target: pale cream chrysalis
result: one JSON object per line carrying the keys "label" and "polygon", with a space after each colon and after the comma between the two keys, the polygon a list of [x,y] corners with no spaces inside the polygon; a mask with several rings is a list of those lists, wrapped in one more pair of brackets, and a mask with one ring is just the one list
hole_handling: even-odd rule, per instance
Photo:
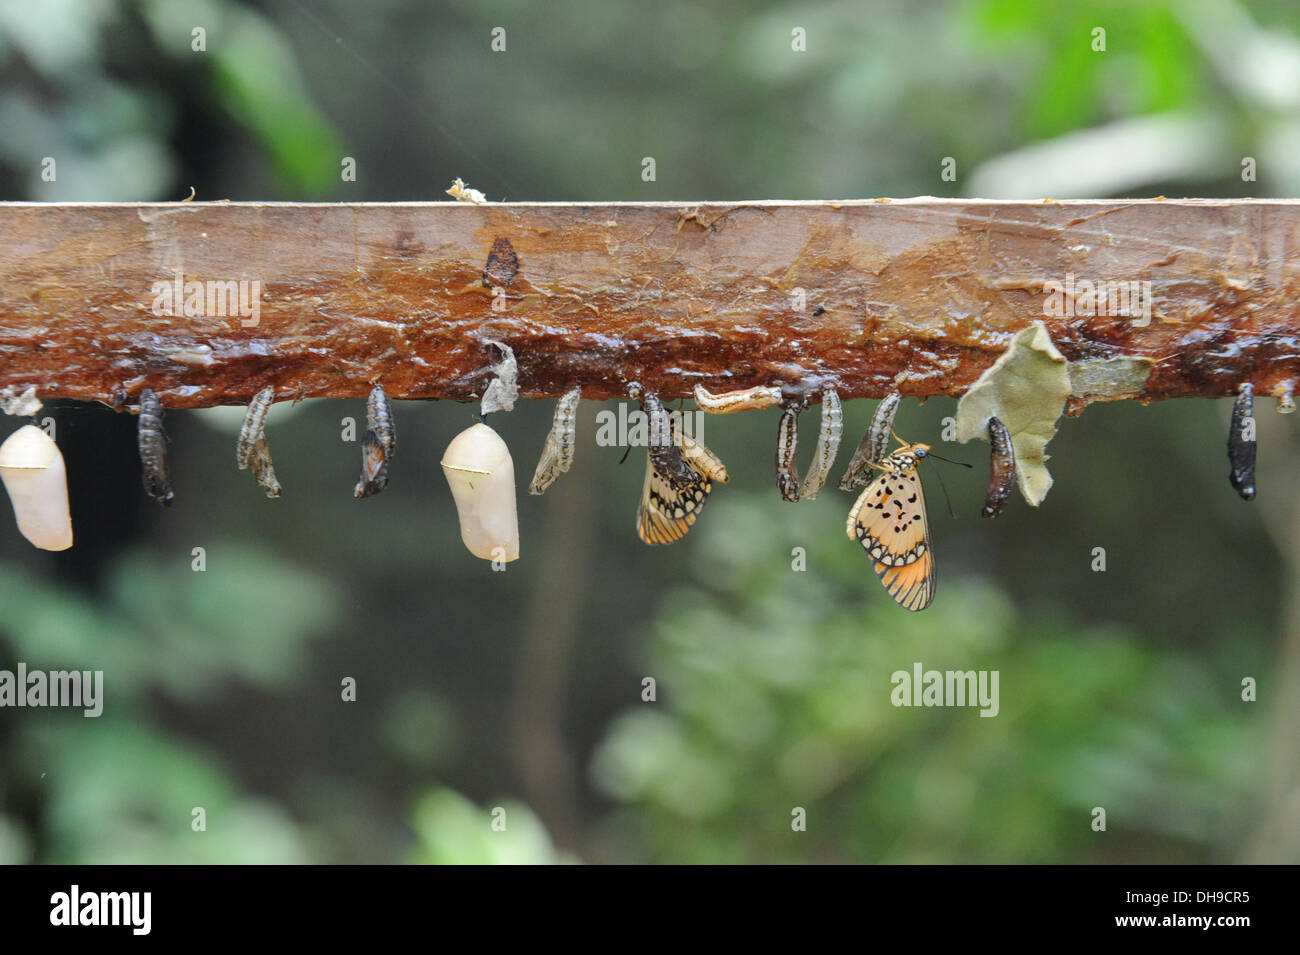
{"label": "pale cream chrysalis", "polygon": [[66,550],[72,546],[73,540],[64,460],[56,444],[43,429],[27,424],[8,437],[0,447],[0,476],[10,497],[20,532],[37,548],[54,551]]}
{"label": "pale cream chrysalis", "polygon": [[474,556],[487,560],[513,561],[519,558],[519,540],[513,460],[503,439],[486,424],[478,423],[456,436],[446,449],[441,464],[456,503],[463,542]]}

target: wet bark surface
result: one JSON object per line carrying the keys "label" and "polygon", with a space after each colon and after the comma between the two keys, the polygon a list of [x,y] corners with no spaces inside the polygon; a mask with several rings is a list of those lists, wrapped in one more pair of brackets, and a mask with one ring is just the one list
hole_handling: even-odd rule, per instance
{"label": "wet bark surface", "polygon": [[[1300,203],[1288,201],[1171,200],[1007,202],[915,199],[739,204],[296,204],[290,203],[0,204],[0,388],[36,386],[38,396],[96,400],[126,408],[148,387],[171,409],[243,403],[270,384],[279,398],[364,397],[378,381],[392,398],[473,399],[482,393],[497,355],[487,340],[509,343],[517,356],[522,397],[557,397],[576,385],[592,400],[624,396],[632,380],[665,399],[689,397],[697,382],[714,391],[777,384],[790,396],[813,396],[829,384],[844,398],[881,397],[896,387],[905,395],[960,395],[1001,354],[1016,331],[1041,320],[1067,360],[1139,356],[1155,362],[1138,400],[1231,394],[1245,380],[1263,397],[1300,380],[1300,273],[1292,252],[1300,238]],[[1081,282],[1151,282],[1151,317],[1089,313]],[[1075,281],[1074,315],[1044,315],[1045,285]],[[239,312],[237,283],[257,281],[257,323]]]}

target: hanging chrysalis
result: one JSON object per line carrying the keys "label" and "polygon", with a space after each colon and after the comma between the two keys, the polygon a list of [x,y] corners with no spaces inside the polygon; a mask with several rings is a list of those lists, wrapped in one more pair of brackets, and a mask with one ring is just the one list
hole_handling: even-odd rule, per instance
{"label": "hanging chrysalis", "polygon": [[725,484],[729,482],[729,475],[723,462],[701,441],[683,431],[679,431],[680,452],[684,462],[697,472],[712,481]]}
{"label": "hanging chrysalis", "polygon": [[782,397],[780,389],[772,386],[759,386],[743,390],[714,394],[697,384],[694,388],[694,396],[699,407],[707,413],[714,414],[728,414],[780,405]]}
{"label": "hanging chrysalis", "polygon": [[836,391],[832,388],[826,388],[823,392],[822,399],[821,422],[817,449],[811,466],[799,491],[799,496],[807,501],[816,499],[828,478],[840,445],[843,428],[842,407]]}
{"label": "hanging chrysalis", "polygon": [[273,386],[268,386],[255,394],[248,407],[237,443],[236,465],[242,470],[251,467],[256,479],[268,498],[279,498],[282,489],[275,474],[264,430],[266,417],[275,397]]}
{"label": "hanging chrysalis", "polygon": [[785,407],[778,424],[778,435],[775,459],[776,471],[776,482],[783,500],[796,503],[799,499],[799,481],[796,458],[798,437],[797,422],[800,406],[799,402],[788,402]]}
{"label": "hanging chrysalis", "polygon": [[151,389],[145,389],[140,393],[138,420],[138,445],[142,468],[142,479],[144,488],[150,497],[163,505],[169,505],[175,500],[169,473],[165,433],[162,427],[162,406]]}
{"label": "hanging chrysalis", "polygon": [[711,490],[711,480],[699,467],[714,470],[722,464],[701,443],[693,440],[689,458],[685,457],[675,442],[671,419],[656,395],[645,395],[644,402],[649,420],[646,475],[636,517],[636,530],[642,541],[650,545],[669,544],[683,537],[693,525]]}
{"label": "hanging chrysalis", "polygon": [[875,472],[870,465],[881,463],[887,455],[893,421],[901,401],[901,396],[896,390],[884,398],[877,406],[872,423],[855,452],[839,484],[841,490],[849,491],[867,485]]}
{"label": "hanging chrysalis", "polygon": [[262,436],[254,444],[251,450],[250,463],[254,476],[268,498],[275,499],[280,497],[282,490],[275,473],[266,438]]}
{"label": "hanging chrysalis", "polygon": [[1016,480],[1016,462],[1014,448],[1008,429],[996,416],[991,416],[987,426],[990,445],[990,476],[986,491],[985,502],[981,513],[983,517],[994,518],[1000,516],[1006,503],[1009,499]]}
{"label": "hanging chrysalis", "polygon": [[57,551],[69,549],[73,542],[64,459],[56,444],[43,429],[32,425],[25,425],[0,444],[0,477],[10,497],[19,531],[30,542],[39,549]]}
{"label": "hanging chrysalis", "polygon": [[248,469],[253,446],[264,434],[265,419],[274,400],[275,392],[273,386],[267,386],[254,395],[248,406],[238,439],[236,459],[238,468],[242,470]]}
{"label": "hanging chrysalis", "polygon": [[456,436],[446,449],[441,464],[456,503],[463,543],[474,556],[485,560],[509,562],[519,558],[519,539],[513,461],[505,442],[491,427],[479,422]]}
{"label": "hanging chrysalis", "polygon": [[657,396],[648,394],[643,398],[648,421],[648,435],[647,439],[648,455],[654,468],[678,481],[690,481],[695,473],[684,460],[674,438],[672,420]]}
{"label": "hanging chrysalis", "polygon": [[1255,496],[1255,467],[1257,446],[1253,410],[1253,385],[1247,383],[1240,385],[1240,391],[1233,404],[1227,446],[1231,469],[1229,479],[1232,486],[1243,499],[1250,500]]}
{"label": "hanging chrysalis", "polygon": [[369,497],[385,489],[388,481],[388,468],[395,454],[396,441],[394,420],[390,404],[382,385],[376,383],[370,392],[367,403],[367,429],[362,442],[362,470],[360,479],[354,489],[354,497],[359,498]]}
{"label": "hanging chrysalis", "polygon": [[580,388],[573,388],[558,400],[554,414],[552,427],[548,435],[529,490],[532,495],[542,495],[560,475],[570,469],[575,447],[576,412],[581,396]]}

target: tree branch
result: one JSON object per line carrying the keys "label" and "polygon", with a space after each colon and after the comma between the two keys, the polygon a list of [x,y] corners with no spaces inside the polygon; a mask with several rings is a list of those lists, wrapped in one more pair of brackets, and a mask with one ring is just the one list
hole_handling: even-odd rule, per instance
{"label": "tree branch", "polygon": [[[1300,233],[1300,203],[1244,200],[1006,202],[917,199],[900,201],[768,202],[690,207],[679,204],[282,204],[276,203],[0,204],[0,387],[36,386],[40,396],[120,402],[150,387],[171,409],[245,403],[267,384],[280,397],[364,397],[376,381],[394,398],[473,399],[489,381],[490,338],[515,348],[522,396],[555,398],[577,384],[593,400],[622,396],[633,379],[666,399],[689,396],[696,382],[716,390],[780,383],[791,394],[812,394],[832,384],[843,398],[880,397],[897,386],[904,395],[960,395],[1002,352],[1014,332],[1041,319],[1066,359],[1143,356],[1156,362],[1138,399],[1227,395],[1247,379],[1265,396],[1300,379],[1300,272],[1290,259]],[[1121,315],[1044,316],[1045,283],[1151,282],[1151,323]],[[202,293],[202,314],[161,315],[155,283],[171,284],[179,272],[184,282],[260,282],[257,325]]]}

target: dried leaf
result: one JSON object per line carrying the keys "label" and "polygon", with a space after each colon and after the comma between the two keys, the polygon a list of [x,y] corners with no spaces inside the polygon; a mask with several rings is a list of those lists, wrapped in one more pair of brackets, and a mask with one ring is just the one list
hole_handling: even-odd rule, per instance
{"label": "dried leaf", "polygon": [[1040,504],[1053,483],[1046,466],[1045,446],[1056,433],[1058,420],[1071,393],[1071,380],[1067,361],[1055,347],[1043,323],[1036,323],[1015,335],[1009,348],[958,401],[956,439],[963,443],[977,437],[987,439],[988,418],[996,416],[1005,424],[1011,436],[1017,462],[1017,482],[1023,496],[1033,506]]}

